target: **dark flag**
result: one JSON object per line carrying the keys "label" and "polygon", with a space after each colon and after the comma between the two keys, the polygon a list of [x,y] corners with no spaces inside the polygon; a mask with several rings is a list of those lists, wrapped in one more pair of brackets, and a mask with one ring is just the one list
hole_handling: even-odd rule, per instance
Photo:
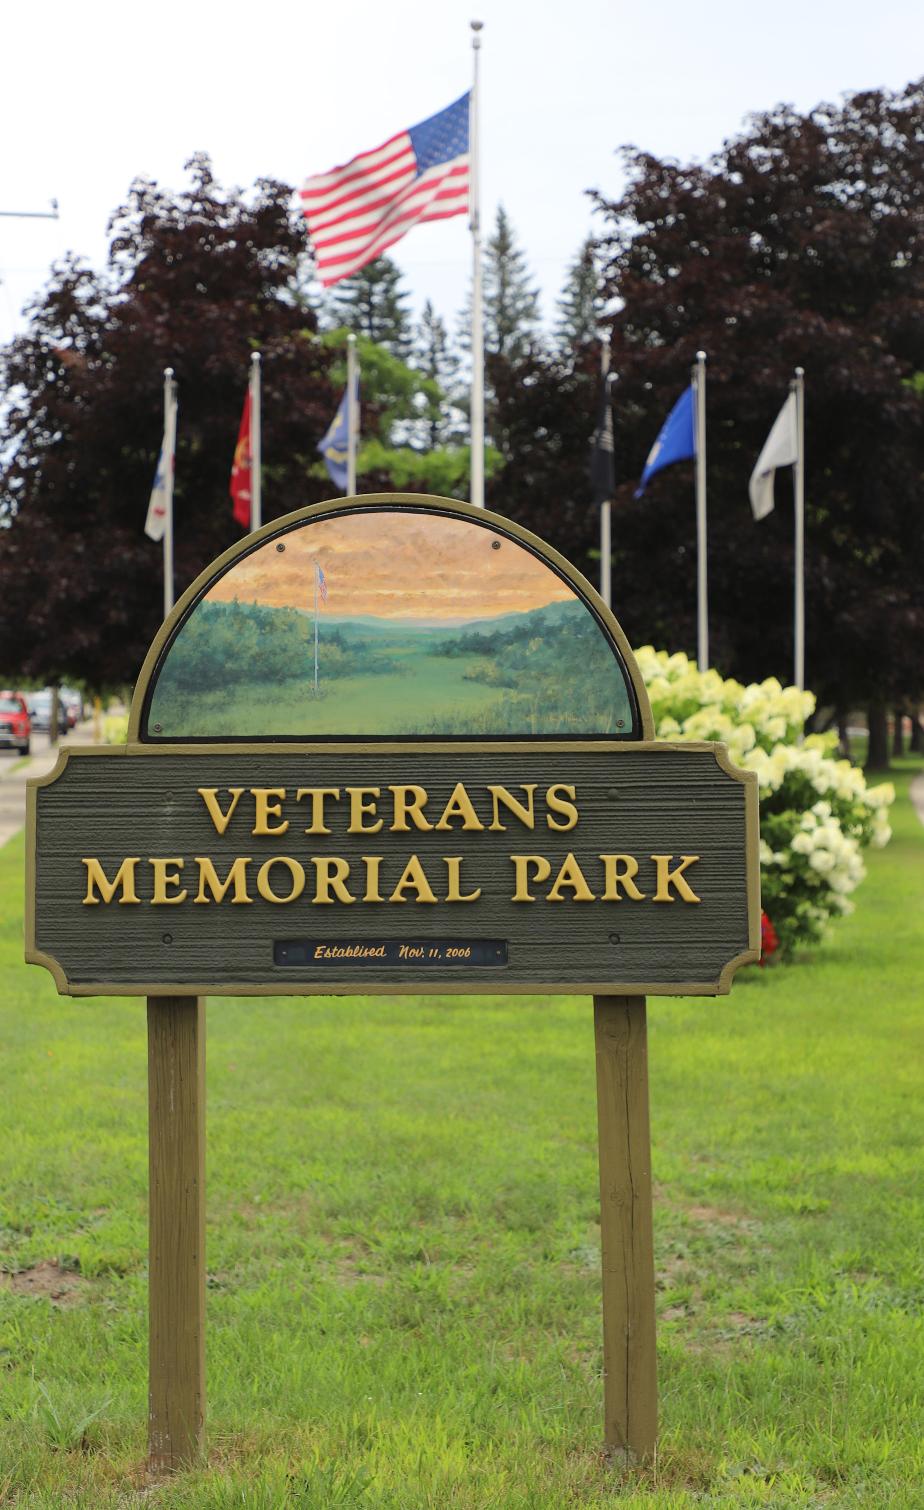
{"label": "dark flag", "polygon": [[594,505],[599,505],[612,500],[615,490],[614,434],[611,389],[612,375],[604,374],[601,383],[597,426],[593,436],[590,463],[590,478]]}

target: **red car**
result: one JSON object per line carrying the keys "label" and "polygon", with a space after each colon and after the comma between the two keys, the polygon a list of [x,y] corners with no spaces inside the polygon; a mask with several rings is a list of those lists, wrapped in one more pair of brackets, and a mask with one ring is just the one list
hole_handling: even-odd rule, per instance
{"label": "red car", "polygon": [[0,748],[5,746],[19,749],[20,755],[28,755],[30,751],[31,719],[25,700],[20,694],[3,690],[0,694]]}

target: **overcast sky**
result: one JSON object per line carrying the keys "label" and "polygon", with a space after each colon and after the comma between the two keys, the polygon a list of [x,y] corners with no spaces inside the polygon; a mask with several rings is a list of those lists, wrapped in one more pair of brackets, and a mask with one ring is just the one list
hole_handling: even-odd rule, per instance
{"label": "overcast sky", "polygon": [[[143,8],[111,0],[44,0],[43,4],[4,7],[0,211],[41,210],[58,198],[60,221],[0,218],[0,341],[22,327],[21,306],[46,281],[52,261],[71,248],[98,264],[105,259],[107,219],[137,174],[178,189],[185,183],[183,164],[195,149],[208,151],[221,181],[247,186],[264,174],[296,185],[430,115],[464,92],[471,80],[470,18],[484,20],[482,61],[483,214],[488,223],[502,201],[526,250],[550,320],[567,266],[594,222],[583,191],[593,186],[615,196],[622,182],[616,149],[628,142],[677,159],[705,158],[753,112],[785,100],[803,109],[857,88],[901,86],[924,72],[924,0],[776,0],[765,6],[750,0],[578,0],[555,6],[543,0],[354,0],[349,4],[224,3],[165,0]],[[470,243],[463,217],[416,229],[390,252],[404,272],[416,306],[429,296],[454,328],[469,277]]]}

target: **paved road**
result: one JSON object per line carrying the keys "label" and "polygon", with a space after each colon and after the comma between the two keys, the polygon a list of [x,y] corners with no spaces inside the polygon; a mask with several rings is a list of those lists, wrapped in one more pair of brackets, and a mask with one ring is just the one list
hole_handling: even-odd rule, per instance
{"label": "paved road", "polygon": [[[0,750],[0,846],[4,845],[25,823],[26,781],[51,769],[57,758],[57,746],[51,747],[45,733],[33,733],[32,738],[32,758],[26,763],[19,765],[20,757],[16,752]],[[93,725],[91,720],[77,726],[61,743],[93,743]]]}

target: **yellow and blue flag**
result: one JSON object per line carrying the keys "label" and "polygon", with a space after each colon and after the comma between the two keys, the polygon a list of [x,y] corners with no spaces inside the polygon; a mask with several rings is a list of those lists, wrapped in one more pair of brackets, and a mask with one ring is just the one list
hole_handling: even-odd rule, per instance
{"label": "yellow and blue flag", "polygon": [[[323,458],[331,479],[342,492],[346,493],[348,474],[349,419],[348,390],[345,389],[333,419],[325,435],[318,443],[317,447]],[[354,396],[356,407],[356,431],[359,426],[359,384],[357,379]]]}

